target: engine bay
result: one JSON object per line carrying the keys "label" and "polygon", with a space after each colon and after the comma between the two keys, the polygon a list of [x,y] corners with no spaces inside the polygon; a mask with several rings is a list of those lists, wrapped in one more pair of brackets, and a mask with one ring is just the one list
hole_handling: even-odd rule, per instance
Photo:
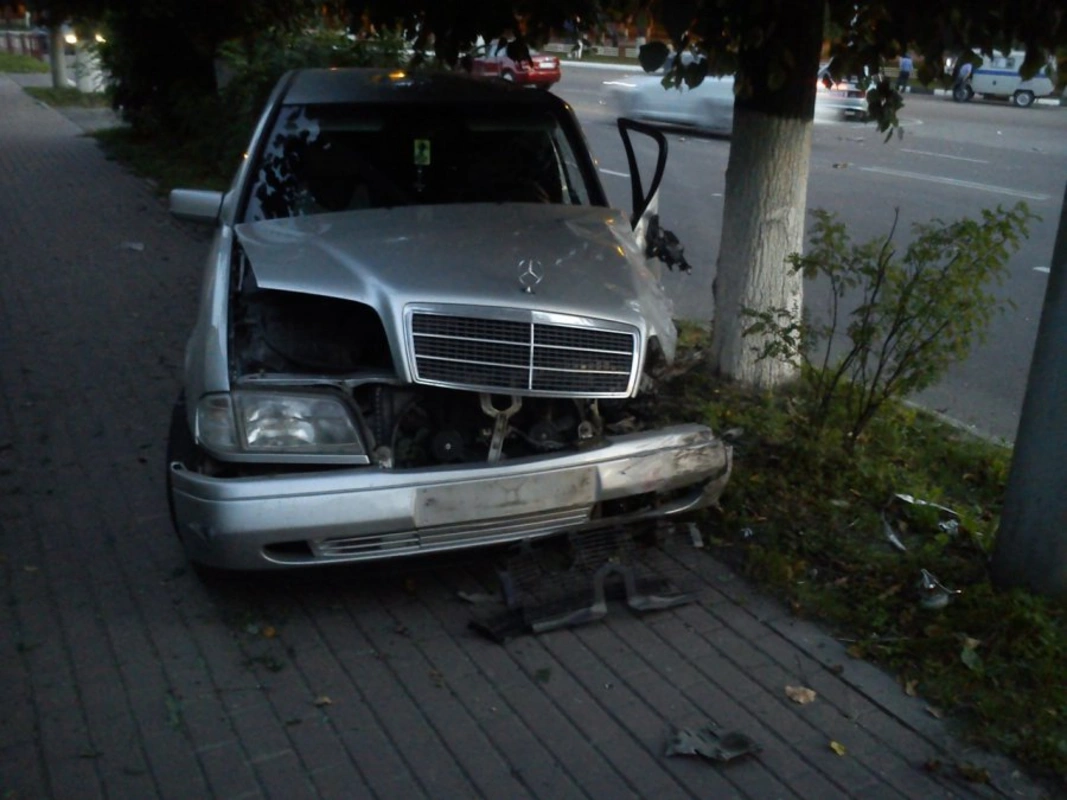
{"label": "engine bay", "polygon": [[395,369],[384,327],[376,311],[365,304],[325,297],[259,289],[246,271],[237,269],[231,294],[230,343],[231,382],[234,386],[309,388],[341,393],[356,418],[373,464],[386,468],[411,468],[504,460],[597,446],[606,434],[643,430],[638,409],[648,403],[634,399],[616,400],[504,395],[404,383]]}

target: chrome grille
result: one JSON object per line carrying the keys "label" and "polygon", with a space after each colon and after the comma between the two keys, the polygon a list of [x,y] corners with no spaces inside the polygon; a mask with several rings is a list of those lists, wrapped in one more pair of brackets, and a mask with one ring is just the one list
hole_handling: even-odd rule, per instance
{"label": "chrome grille", "polygon": [[409,314],[409,342],[416,382],[482,391],[527,394],[621,397],[629,395],[636,370],[638,336],[636,330],[619,324],[618,330],[590,326],[577,319],[574,325],[562,324],[554,316],[551,322],[538,322],[536,313],[524,312],[530,320],[492,319],[420,311]]}

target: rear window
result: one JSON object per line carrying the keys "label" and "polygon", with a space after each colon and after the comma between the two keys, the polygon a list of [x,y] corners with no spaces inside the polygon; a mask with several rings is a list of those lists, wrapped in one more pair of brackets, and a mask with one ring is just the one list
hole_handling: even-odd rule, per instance
{"label": "rear window", "polygon": [[350,210],[411,205],[492,202],[589,204],[590,193],[574,146],[553,114],[542,109],[415,105],[407,106],[329,105],[283,105],[264,147],[257,167],[245,218],[250,221]]}

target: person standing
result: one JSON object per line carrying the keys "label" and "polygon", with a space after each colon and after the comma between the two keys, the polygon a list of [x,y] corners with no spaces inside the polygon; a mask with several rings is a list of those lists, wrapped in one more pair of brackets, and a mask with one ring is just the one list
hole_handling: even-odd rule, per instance
{"label": "person standing", "polygon": [[910,75],[913,69],[913,62],[909,54],[906,51],[901,58],[899,68],[896,90],[901,93],[907,92]]}

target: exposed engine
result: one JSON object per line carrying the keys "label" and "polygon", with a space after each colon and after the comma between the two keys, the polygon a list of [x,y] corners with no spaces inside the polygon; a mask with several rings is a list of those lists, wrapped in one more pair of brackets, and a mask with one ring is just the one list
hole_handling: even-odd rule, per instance
{"label": "exposed engine", "polygon": [[344,300],[256,289],[249,278],[235,275],[231,325],[231,377],[235,384],[329,386],[348,395],[357,411],[373,461],[383,467],[410,468],[471,462],[488,462],[596,445],[605,432],[623,433],[642,429],[632,412],[634,401],[509,396],[407,384],[398,379],[384,330],[376,312],[368,306]]}

